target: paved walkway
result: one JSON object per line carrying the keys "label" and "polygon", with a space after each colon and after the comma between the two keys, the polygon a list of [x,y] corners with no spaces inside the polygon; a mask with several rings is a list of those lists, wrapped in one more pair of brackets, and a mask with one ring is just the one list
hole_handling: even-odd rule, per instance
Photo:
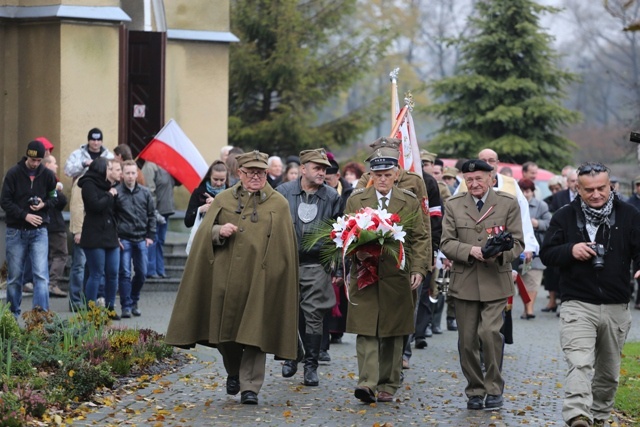
{"label": "paved walkway", "polygon": [[[496,426],[561,426],[562,387],[565,365],[559,345],[557,316],[538,311],[547,303],[543,294],[536,302],[537,318],[528,321],[519,319],[522,309],[519,300],[514,312],[514,345],[506,345],[503,371],[506,381],[504,409],[497,411],[470,411],[466,409],[466,399],[463,393],[465,381],[460,369],[456,347],[457,333],[448,331],[428,339],[428,349],[414,351],[410,369],[405,371],[405,380],[393,403],[364,405],[352,396],[358,374],[355,350],[355,336],[346,334],[342,344],[332,345],[330,352],[333,361],[320,365],[320,387],[306,387],[302,385],[302,369],[292,378],[282,378],[281,363],[268,357],[265,384],[259,396],[260,404],[256,406],[240,405],[238,396],[225,395],[225,373],[217,350],[201,347],[189,352],[195,359],[179,370],[151,383],[132,384],[116,402],[86,415],[86,419],[73,421],[73,426],[114,425],[160,426],[283,426],[288,425],[321,426]],[[122,320],[122,325],[150,328],[165,333],[173,304],[174,292],[145,292],[141,301],[142,317]],[[62,313],[66,311],[66,300],[52,299],[52,309]],[[640,329],[634,323],[629,340],[640,340]],[[640,311],[634,311],[634,320],[640,319]],[[28,298],[24,308],[29,309],[31,302]]]}

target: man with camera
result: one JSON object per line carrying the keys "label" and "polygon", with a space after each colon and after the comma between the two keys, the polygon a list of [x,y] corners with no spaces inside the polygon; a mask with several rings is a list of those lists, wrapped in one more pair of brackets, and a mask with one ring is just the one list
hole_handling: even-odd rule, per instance
{"label": "man with camera", "polygon": [[32,264],[34,282],[33,307],[48,311],[49,307],[48,268],[48,234],[46,226],[49,221],[48,210],[54,208],[56,193],[56,179],[54,173],[42,164],[45,148],[41,141],[34,140],[29,143],[24,157],[8,171],[4,179],[0,200],[0,205],[6,214],[6,256],[8,272],[7,285],[7,300],[10,305],[10,309],[16,318],[20,316],[22,297],[22,280],[26,258],[29,253]]}
{"label": "man with camera", "polygon": [[640,213],[633,207],[621,201],[611,190],[609,169],[601,163],[589,162],[578,167],[578,196],[569,204],[562,207],[553,215],[542,246],[540,257],[544,264],[560,267],[560,290],[562,301],[560,317],[560,341],[569,367],[564,384],[565,396],[563,407],[563,420],[572,427],[586,427],[605,424],[611,415],[618,383],[622,347],[631,326],[630,302],[632,290],[630,286],[629,268],[633,260],[634,278],[640,277]]}
{"label": "man with camera", "polygon": [[[467,408],[473,410],[486,409],[497,409],[503,406],[504,381],[501,371],[503,358],[504,338],[500,331],[503,324],[503,313],[509,296],[513,295],[512,261],[518,258],[524,247],[524,240],[518,202],[515,197],[502,191],[494,191],[493,186],[492,166],[481,160],[468,160],[461,167],[467,190],[454,195],[446,202],[442,237],[440,248],[447,258],[453,262],[450,271],[449,295],[453,296],[458,325],[460,362],[462,371],[468,383],[465,392],[468,398]],[[484,361],[484,372],[480,356],[481,344]]]}

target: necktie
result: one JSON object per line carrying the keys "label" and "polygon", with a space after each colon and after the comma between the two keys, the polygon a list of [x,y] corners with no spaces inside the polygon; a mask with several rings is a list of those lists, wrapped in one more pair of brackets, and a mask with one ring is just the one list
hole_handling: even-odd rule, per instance
{"label": "necktie", "polygon": [[386,210],[388,207],[386,201],[387,203],[388,198],[386,197],[381,197],[380,199],[380,203],[381,209],[382,209]]}
{"label": "necktie", "polygon": [[478,200],[476,204],[478,211],[481,211],[484,204],[485,203],[481,200]]}

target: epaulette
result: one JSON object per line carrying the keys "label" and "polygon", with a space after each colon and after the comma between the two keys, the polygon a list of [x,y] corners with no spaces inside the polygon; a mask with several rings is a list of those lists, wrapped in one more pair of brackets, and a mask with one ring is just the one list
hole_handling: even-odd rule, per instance
{"label": "epaulette", "polygon": [[367,189],[365,188],[357,188],[352,191],[351,196],[364,192]]}
{"label": "epaulette", "polygon": [[413,175],[421,179],[423,179],[422,175],[412,171],[404,170],[404,172],[408,175]]}
{"label": "epaulette", "polygon": [[494,190],[496,194],[496,195],[513,199],[516,199],[517,201],[517,197],[507,192],[500,190]]}
{"label": "epaulette", "polygon": [[466,195],[467,193],[468,192],[464,191],[451,196],[447,201],[450,201],[455,199],[460,198]]}
{"label": "epaulette", "polygon": [[404,193],[413,197],[417,199],[417,195],[413,192],[407,189],[401,188],[397,188]]}

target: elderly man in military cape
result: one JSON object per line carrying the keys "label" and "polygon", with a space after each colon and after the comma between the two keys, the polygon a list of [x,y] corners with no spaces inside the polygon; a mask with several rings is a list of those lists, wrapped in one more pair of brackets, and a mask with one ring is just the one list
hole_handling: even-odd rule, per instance
{"label": "elderly man in military cape", "polygon": [[374,402],[377,398],[377,402],[390,402],[400,385],[402,365],[403,339],[414,331],[414,291],[420,284],[431,267],[431,244],[428,226],[423,223],[423,217],[420,213],[420,202],[413,192],[399,188],[395,184],[399,174],[397,148],[378,148],[369,159],[373,186],[354,190],[347,202],[345,213],[354,213],[365,207],[385,209],[389,212],[399,214],[401,220],[412,216],[413,223],[406,222],[404,230],[407,234],[404,245],[407,257],[405,269],[400,269],[395,258],[383,252],[378,259],[378,282],[363,289],[358,289],[357,271],[359,263],[369,255],[358,251],[353,259],[349,288],[352,304],[348,311],[346,331],[357,334],[356,346],[359,374],[358,385],[355,390],[355,397],[366,403]]}
{"label": "elderly man in military cape", "polygon": [[[516,198],[510,194],[493,190],[492,166],[481,160],[469,160],[463,164],[462,170],[468,190],[451,197],[446,203],[440,249],[452,263],[449,290],[449,294],[454,297],[459,336],[458,346],[462,371],[468,383],[465,392],[469,399],[467,409],[502,408],[504,382],[501,372],[503,356],[504,338],[500,332],[503,322],[503,312],[509,296],[513,295],[513,283],[511,262],[519,257],[524,245],[520,210]],[[482,250],[488,239],[505,230],[511,233],[514,243],[512,250],[501,252],[488,259],[483,258]],[[486,375],[483,371],[480,356],[480,342],[482,346]]]}
{"label": "elderly man in military cape", "polygon": [[267,155],[253,150],[238,157],[240,182],[217,196],[198,229],[185,268],[166,336],[166,342],[178,347],[191,348],[198,344],[215,347],[220,351],[227,374],[227,393],[233,395],[241,391],[241,403],[257,405],[259,392],[264,380],[267,352],[289,360],[295,358],[297,349],[298,295],[298,266],[297,243],[287,201],[266,183]]}

